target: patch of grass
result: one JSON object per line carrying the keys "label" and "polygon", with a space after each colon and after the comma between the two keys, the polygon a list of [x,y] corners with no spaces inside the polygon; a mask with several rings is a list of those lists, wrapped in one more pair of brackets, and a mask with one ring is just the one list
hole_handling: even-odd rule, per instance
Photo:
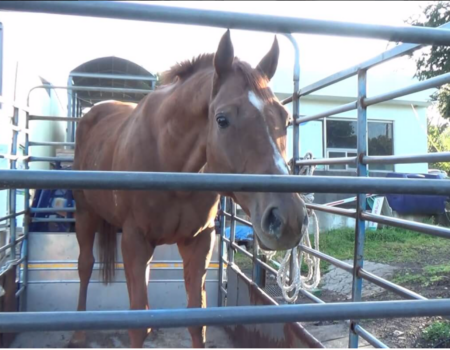
{"label": "patch of grass", "polygon": [[[371,261],[383,263],[401,263],[416,262],[422,256],[439,256],[446,257],[450,252],[450,246],[445,239],[418,233],[398,228],[384,228],[379,230],[366,232],[366,237],[364,253],[364,258]],[[354,230],[349,228],[345,228],[331,231],[321,234],[320,241],[320,250],[325,253],[342,260],[351,259],[353,258],[355,236]],[[324,263],[324,267],[328,264]]]}
{"label": "patch of grass", "polygon": [[439,347],[444,348],[450,346],[450,322],[442,322],[438,321],[433,323],[427,327],[422,331],[422,340],[426,342],[426,347]]}
{"label": "patch of grass", "polygon": [[252,260],[248,257],[243,254],[244,253],[236,252],[234,257],[235,261],[235,264],[237,264],[241,270],[250,269],[251,271],[252,267]]}
{"label": "patch of grass", "polygon": [[450,273],[450,265],[443,264],[445,265],[438,265],[428,266],[424,267],[424,271],[429,274],[434,274],[432,275],[439,274],[443,274]]}
{"label": "patch of grass", "polygon": [[[444,260],[446,256],[450,256],[450,243],[445,239],[398,228],[387,228],[366,232],[366,236],[364,252],[364,259],[375,262],[391,264],[406,264],[425,260],[429,264],[428,257]],[[341,260],[349,260],[353,259],[354,250],[355,232],[353,228],[343,228],[320,233],[320,251]],[[441,275],[450,273],[450,265],[436,265],[424,267],[427,280],[438,281],[445,277]],[[412,274],[405,274],[396,277],[398,283],[418,282],[422,283],[422,277]],[[240,253],[236,253],[235,258],[236,263],[242,268],[251,268],[252,260]],[[277,252],[273,259],[279,262],[283,259],[285,252]],[[329,269],[329,263],[322,260],[321,265],[322,274]],[[307,272],[306,266],[302,265],[302,272]],[[433,263],[439,263],[438,260]],[[312,235],[310,240],[313,241]],[[430,221],[426,223],[434,223]]]}
{"label": "patch of grass", "polygon": [[408,272],[400,275],[396,275],[393,279],[392,277],[392,282],[396,283],[401,285],[411,283],[419,283],[423,285],[424,285],[429,282],[429,279],[421,274],[417,274]]}
{"label": "patch of grass", "polygon": [[420,271],[416,273],[408,272],[397,275],[393,278],[393,282],[400,284],[418,283],[425,287],[429,286],[430,284],[442,281],[448,278],[448,274],[450,271],[450,265],[446,264],[441,265],[432,265],[426,266]]}

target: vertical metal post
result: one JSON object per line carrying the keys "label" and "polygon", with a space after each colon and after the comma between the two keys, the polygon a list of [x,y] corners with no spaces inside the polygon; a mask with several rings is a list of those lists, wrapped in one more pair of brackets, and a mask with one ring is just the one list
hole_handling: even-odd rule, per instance
{"label": "vertical metal post", "polygon": [[[72,94],[72,107],[71,116],[72,118],[76,118],[77,103],[76,92],[73,91]],[[73,122],[71,122],[71,141],[69,142],[74,142],[75,140],[75,123]]]}
{"label": "vertical metal post", "polygon": [[[363,100],[366,96],[367,78],[367,70],[360,70],[358,73],[358,104],[357,111],[358,115],[357,126],[357,151],[358,155],[357,176],[366,177],[368,174],[367,165],[362,163],[363,156],[367,156],[367,109],[363,104]],[[353,273],[352,296],[352,301],[361,301],[362,289],[362,279],[357,276],[357,271],[363,267],[365,232],[365,221],[361,218],[361,214],[366,208],[366,194],[358,194],[357,199],[357,214],[355,234],[354,262]],[[358,348],[358,335],[352,330],[356,322],[351,320],[350,325],[349,348]]]}
{"label": "vertical metal post", "polygon": [[[71,117],[72,111],[72,105],[71,90],[67,89],[67,102],[68,100],[67,109],[67,117]],[[67,122],[66,137],[66,142],[73,142],[71,139],[73,123],[71,122]],[[67,85],[70,87],[72,86],[72,78],[73,77],[69,76]],[[71,148],[69,147],[71,146],[66,146],[67,149]]]}
{"label": "vertical metal post", "polygon": [[[1,22],[0,24],[0,96],[2,96],[3,92],[3,27]],[[2,109],[2,105],[0,102],[0,109]]]}
{"label": "vertical metal post", "polygon": [[[16,237],[16,217],[14,216],[9,219],[10,233],[10,238],[8,242],[12,244],[11,253],[11,260],[16,260],[16,249],[15,245]],[[16,189],[8,189],[8,214],[15,214],[16,210]],[[18,130],[12,130],[11,149],[10,153],[14,158],[17,154],[17,150]],[[18,108],[14,107],[13,117],[11,122],[13,126],[18,126],[19,112]],[[16,160],[13,158],[10,161],[10,169],[16,169]]]}
{"label": "vertical metal post", "polygon": [[253,241],[253,269],[252,278],[254,282],[259,286],[257,287],[264,288],[265,286],[265,282],[266,272],[256,261],[258,258],[265,262],[266,262],[266,258],[264,255],[260,255],[259,252],[259,246],[258,242],[255,238]]}
{"label": "vertical metal post", "polygon": [[[294,37],[290,34],[285,34],[293,46],[294,50],[294,63],[293,86],[292,113],[293,121],[293,157],[291,165],[291,170],[293,175],[298,175],[300,167],[296,164],[296,160],[300,159],[300,126],[297,122],[299,118],[300,112],[300,102],[298,94],[299,89],[300,71],[299,50],[297,42]],[[293,270],[294,263],[293,259],[293,255],[292,253],[289,261],[291,273]],[[289,278],[290,284],[292,284],[294,276],[290,273]]]}
{"label": "vertical metal post", "polygon": [[[30,211],[30,189],[25,188],[24,191],[24,209],[25,211],[23,227],[24,229],[24,238],[21,251],[23,259],[22,278],[22,285],[24,289],[20,297],[19,302],[20,311],[26,311],[27,309],[28,273],[28,237],[29,233]],[[24,157],[29,156],[29,134],[25,133]],[[26,111],[26,118],[25,127],[28,131],[29,127],[29,113],[30,112]],[[28,170],[29,166],[28,160],[25,158],[25,169]]]}
{"label": "vertical metal post", "polygon": [[[222,289],[223,285],[224,263],[223,259],[224,249],[223,245],[225,244],[223,239],[225,235],[226,225],[226,217],[223,213],[220,218],[221,223],[219,241],[219,274],[218,279],[219,279],[218,302],[218,306],[223,306],[223,294]],[[226,212],[226,197],[222,196],[220,200],[220,207],[222,212]]]}
{"label": "vertical metal post", "polygon": [[235,241],[236,219],[235,221],[236,213],[236,206],[235,202],[231,199],[230,198],[231,204],[231,217],[230,238],[230,244],[228,248],[228,260],[230,265],[234,264],[234,249],[232,245]]}
{"label": "vertical metal post", "polygon": [[299,89],[300,71],[299,50],[297,42],[294,37],[290,34],[285,34],[293,46],[294,50],[294,63],[293,86],[292,113],[293,121],[293,160],[291,165],[292,169],[292,173],[295,175],[299,175],[299,165],[296,165],[295,161],[299,159],[300,155],[300,149],[299,145],[300,139],[300,126],[297,122],[299,118],[300,112],[300,102],[298,94]]}

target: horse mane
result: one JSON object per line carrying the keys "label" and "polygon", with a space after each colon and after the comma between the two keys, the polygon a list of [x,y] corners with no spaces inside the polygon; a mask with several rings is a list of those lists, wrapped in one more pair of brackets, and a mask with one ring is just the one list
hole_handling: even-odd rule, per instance
{"label": "horse mane", "polygon": [[213,64],[214,54],[202,54],[190,60],[186,60],[178,63],[173,66],[168,70],[161,74],[161,81],[162,85],[170,84],[174,82],[176,78],[183,80],[191,76],[200,70],[203,69],[212,67]]}
{"label": "horse mane", "polygon": [[[182,81],[186,79],[201,70],[211,68],[213,67],[214,54],[210,53],[200,55],[190,60],[183,61],[176,64],[166,71],[161,74],[161,82],[163,86],[175,82],[177,78]],[[251,90],[255,92],[258,96],[264,100],[273,100],[275,97],[268,85],[268,80],[258,69],[254,69],[246,62],[239,60],[239,58],[235,57],[233,64],[234,69],[239,70]]]}

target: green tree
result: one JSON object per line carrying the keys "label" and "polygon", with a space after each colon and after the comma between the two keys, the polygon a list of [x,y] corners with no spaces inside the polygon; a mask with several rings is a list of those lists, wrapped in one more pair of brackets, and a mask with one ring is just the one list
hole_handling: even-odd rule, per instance
{"label": "green tree", "polygon": [[[450,72],[450,46],[436,45],[430,47],[421,51],[417,54],[411,56],[415,59],[417,71],[414,76],[421,80],[425,80]],[[413,26],[432,27],[438,27],[450,21],[450,1],[437,1],[425,7],[419,18],[410,18],[407,22]],[[443,85],[437,92],[432,95],[432,100],[438,104],[439,110],[443,118],[450,119],[450,85]]]}
{"label": "green tree", "polygon": [[[416,65],[416,70],[415,77],[422,81],[428,79],[450,72],[450,46],[436,45],[432,45],[411,55],[415,61]],[[439,27],[446,23],[450,22],[450,1],[436,1],[425,7],[420,15],[416,18],[410,18],[407,22],[413,26],[432,27]],[[432,153],[437,152],[446,152],[450,151],[450,124],[446,122],[438,124],[428,122],[428,152]],[[441,116],[449,121],[450,117],[450,85],[446,84],[439,89],[431,96],[431,100],[436,103]],[[450,163],[445,163],[444,162],[429,164],[430,168],[443,170],[450,174]]]}
{"label": "green tree", "polygon": [[[428,123],[428,153],[441,152],[450,152],[450,128],[448,124],[434,125]],[[446,172],[450,175],[450,162],[440,162],[436,163],[429,163],[430,168],[442,170]]]}

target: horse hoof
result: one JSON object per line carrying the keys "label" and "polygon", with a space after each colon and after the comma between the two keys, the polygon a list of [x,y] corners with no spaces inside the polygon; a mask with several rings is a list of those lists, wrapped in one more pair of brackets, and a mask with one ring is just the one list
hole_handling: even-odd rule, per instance
{"label": "horse hoof", "polygon": [[84,332],[76,332],[71,339],[68,345],[68,348],[86,348],[86,336]]}

